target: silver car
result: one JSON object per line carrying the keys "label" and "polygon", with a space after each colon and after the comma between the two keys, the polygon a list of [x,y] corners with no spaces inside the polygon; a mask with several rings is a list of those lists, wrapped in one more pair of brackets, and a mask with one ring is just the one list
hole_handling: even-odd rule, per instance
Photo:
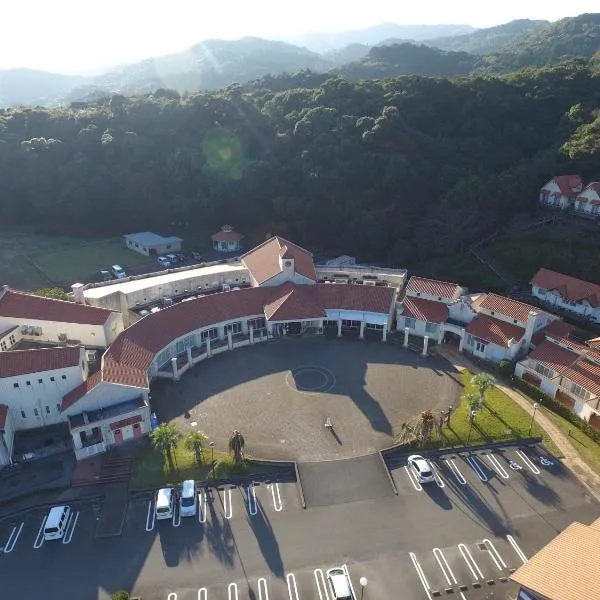
{"label": "silver car", "polygon": [[435,478],[432,468],[426,459],[420,455],[412,455],[408,457],[408,462],[420,483],[434,482]]}

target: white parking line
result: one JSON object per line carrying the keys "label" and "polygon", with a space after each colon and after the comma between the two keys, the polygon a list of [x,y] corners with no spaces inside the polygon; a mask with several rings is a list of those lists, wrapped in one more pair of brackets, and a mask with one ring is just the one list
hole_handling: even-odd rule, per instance
{"label": "white parking line", "polygon": [[349,570],[346,563],[341,566],[345,573],[350,587],[352,592],[352,596],[353,598],[357,598],[350,575]]}
{"label": "white parking line", "polygon": [[279,487],[277,481],[276,483],[272,483],[267,486],[270,487],[272,495],[274,511],[278,512],[282,511],[283,507]]}
{"label": "white parking line", "polygon": [[458,483],[464,486],[467,482],[466,480],[456,465],[453,459],[445,459],[445,461],[448,466],[452,471]]}
{"label": "white parking line", "polygon": [[[448,563],[441,549],[437,548],[434,548],[433,551],[434,556],[449,586],[457,585],[457,580]],[[466,600],[466,599],[462,590],[459,594],[462,600]]]}
{"label": "white parking line", "polygon": [[247,486],[247,497],[248,509],[251,516],[255,516],[258,512],[256,496],[255,488],[253,484],[249,485],[251,486]]}
{"label": "white parking line", "polygon": [[316,584],[317,589],[319,597],[319,600],[329,600],[329,596],[328,594],[327,587],[324,574],[321,569],[315,569],[314,573]]}
{"label": "white parking line", "polygon": [[231,600],[238,600],[238,587],[236,583],[230,583],[228,586],[228,599]]}
{"label": "white parking line", "polygon": [[43,532],[45,524],[47,519],[47,515],[44,517],[33,544],[33,549],[38,549],[43,545],[44,541]]}
{"label": "white parking line", "polygon": [[172,592],[168,594],[167,599],[168,600],[177,600],[177,594],[178,593]]}
{"label": "white parking line", "polygon": [[433,463],[430,463],[434,476],[437,485],[441,488],[445,487],[445,485],[444,481],[443,481]]}
{"label": "white parking line", "polygon": [[155,519],[154,500],[150,500],[148,504],[148,508],[147,515],[145,530],[149,532],[153,530],[155,523]]}
{"label": "white parking line", "polygon": [[74,514],[72,512],[70,517],[65,530],[65,534],[62,540],[62,544],[68,544],[71,542],[79,516],[79,511]]}
{"label": "white parking line", "polygon": [[181,513],[179,505],[177,501],[173,510],[173,512],[172,523],[173,527],[179,527],[181,524]]}
{"label": "white parking line", "polygon": [[295,575],[293,573],[289,573],[286,578],[288,589],[289,600],[299,600],[298,592]]}
{"label": "white parking line", "polygon": [[530,470],[535,474],[540,474],[540,471],[524,452],[520,450],[516,450],[516,452],[522,459]]}
{"label": "white parking line", "polygon": [[506,535],[507,539],[523,563],[523,564],[527,562],[529,560],[520,548],[514,539],[511,535]]}
{"label": "white parking line", "polygon": [[476,472],[481,481],[485,482],[489,481],[485,473],[481,467],[481,465],[475,456],[467,456],[466,459],[472,467]]}
{"label": "white parking line", "polygon": [[207,600],[207,592],[206,588],[200,588],[198,591],[198,593],[197,600]]}
{"label": "white parking line", "polygon": [[486,455],[488,459],[492,466],[493,470],[504,479],[508,479],[509,475],[497,458],[494,454],[491,453]]}
{"label": "white parking line", "polygon": [[[198,491],[198,500],[199,512],[198,510],[199,522],[202,524],[206,522],[207,512],[207,504],[206,493],[202,491]],[[203,589],[205,588],[200,588]]]}
{"label": "white parking line", "polygon": [[418,562],[415,554],[411,552],[408,552],[414,567],[421,582],[425,592],[428,598],[428,600],[432,600],[432,597],[430,593],[430,586],[420,565]]}
{"label": "white parking line", "polygon": [[486,538],[482,540],[482,541],[496,566],[500,570],[508,568],[505,562],[500,555],[496,548],[490,540]]}
{"label": "white parking line", "polygon": [[223,499],[224,515],[226,519],[232,519],[232,498],[231,489],[230,487],[223,490]]}
{"label": "white parking line", "polygon": [[6,554],[12,552],[14,548],[22,530],[25,522],[21,522],[20,526],[15,525],[12,530],[6,543],[3,551]]}
{"label": "white parking line", "polygon": [[478,580],[479,578],[483,579],[483,574],[481,570],[475,561],[468,547],[463,543],[457,545],[460,552],[475,580]]}
{"label": "white parking line", "polygon": [[265,578],[259,578],[258,580],[258,584],[259,600],[269,600],[269,597],[267,583]]}
{"label": "white parking line", "polygon": [[407,474],[414,488],[418,491],[422,491],[423,488],[417,480],[412,478],[414,475],[412,474],[410,469],[409,466],[405,466],[403,467]]}

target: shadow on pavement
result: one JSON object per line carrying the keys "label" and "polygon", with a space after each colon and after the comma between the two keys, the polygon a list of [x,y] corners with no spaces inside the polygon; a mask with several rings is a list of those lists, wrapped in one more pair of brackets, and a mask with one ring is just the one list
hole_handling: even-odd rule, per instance
{"label": "shadow on pavement", "polygon": [[435,482],[430,484],[421,484],[424,490],[431,499],[441,508],[445,510],[451,510],[453,507],[451,502],[444,490],[444,488],[439,487]]}

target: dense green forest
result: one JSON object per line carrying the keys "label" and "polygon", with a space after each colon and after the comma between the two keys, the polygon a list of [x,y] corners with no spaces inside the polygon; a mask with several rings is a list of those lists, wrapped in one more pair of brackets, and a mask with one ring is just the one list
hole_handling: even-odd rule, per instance
{"label": "dense green forest", "polygon": [[453,80],[412,76],[359,82],[305,72],[263,80],[210,93],[179,94],[166,88],[142,97],[113,96],[83,109],[0,109],[0,221],[5,228],[61,233],[103,235],[155,229],[162,232],[211,227],[230,222],[256,240],[268,232],[277,232],[326,254],[350,253],[363,259],[403,264],[456,251],[533,207],[541,184],[557,172],[581,172],[586,179],[597,178],[600,149],[600,77],[592,72],[590,60],[579,59],[503,78],[461,78]]}

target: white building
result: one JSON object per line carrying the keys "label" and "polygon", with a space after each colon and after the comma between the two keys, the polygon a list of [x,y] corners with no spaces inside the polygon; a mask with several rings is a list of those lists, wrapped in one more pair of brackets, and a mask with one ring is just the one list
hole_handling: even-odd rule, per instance
{"label": "white building", "polygon": [[600,217],[600,182],[590,182],[585,187],[575,198],[573,207],[576,212],[582,215],[592,217]]}
{"label": "white building", "polygon": [[532,295],[551,308],[570,312],[600,324],[600,285],[585,281],[547,269],[541,268],[530,282],[532,289]]}
{"label": "white building", "polygon": [[213,249],[220,252],[237,252],[241,249],[242,245],[241,243],[245,236],[240,233],[235,231],[231,225],[223,225],[220,230],[211,236],[213,244]]}
{"label": "white building", "polygon": [[562,210],[571,208],[577,195],[581,193],[583,187],[582,178],[578,175],[565,175],[552,177],[540,190],[539,202],[546,206]]}
{"label": "white building", "polygon": [[[89,348],[105,348],[112,343],[124,329],[123,319],[121,313],[66,301],[47,298],[24,292],[13,290],[4,285],[0,290],[0,325],[1,349],[12,347],[19,339],[56,344],[63,343],[80,344]],[[18,335],[13,327],[19,327]],[[11,344],[11,335],[15,342]]]}
{"label": "white building", "polygon": [[124,236],[125,245],[130,249],[147,256],[155,256],[167,253],[177,252],[181,250],[183,241],[181,238],[172,236],[168,237],[163,237],[151,232],[140,232],[142,233],[129,234]]}

